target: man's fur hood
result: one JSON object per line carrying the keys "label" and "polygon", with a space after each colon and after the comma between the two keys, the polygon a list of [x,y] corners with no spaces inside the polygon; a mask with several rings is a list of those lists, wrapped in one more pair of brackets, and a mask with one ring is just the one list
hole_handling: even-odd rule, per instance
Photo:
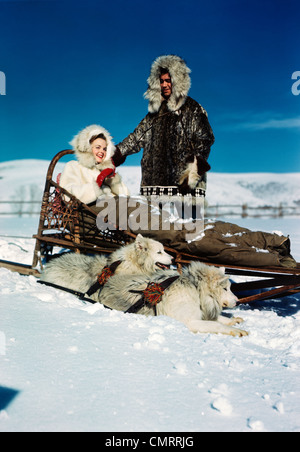
{"label": "man's fur hood", "polygon": [[[100,170],[113,165],[111,159],[115,151],[115,147],[110,134],[106,129],[99,125],[90,125],[77,134],[70,143],[74,150],[77,158],[80,164],[87,168],[91,169],[96,168]],[[93,136],[96,136],[102,133],[105,137],[107,142],[107,154],[105,158],[101,164],[97,164],[93,155],[91,145],[89,141]]]}
{"label": "man's fur hood", "polygon": [[160,77],[160,68],[167,69],[171,77],[172,85],[172,93],[167,103],[169,110],[174,112],[180,109],[184,103],[188,94],[191,84],[191,80],[189,75],[191,71],[187,66],[184,60],[178,56],[174,55],[164,55],[157,58],[152,65],[150,75],[147,81],[148,83],[148,88],[144,96],[145,98],[149,100],[149,104],[148,109],[150,113],[156,113],[160,108],[163,98],[161,94]]}

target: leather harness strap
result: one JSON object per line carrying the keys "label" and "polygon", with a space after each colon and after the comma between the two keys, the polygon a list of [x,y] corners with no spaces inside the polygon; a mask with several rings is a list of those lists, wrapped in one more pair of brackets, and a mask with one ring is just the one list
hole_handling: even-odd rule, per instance
{"label": "leather harness strap", "polygon": [[118,261],[114,262],[109,266],[104,267],[101,273],[98,275],[97,280],[90,288],[86,293],[86,295],[90,297],[92,295],[99,290],[103,288],[103,287],[111,276],[113,276],[116,270],[121,263],[123,261]]}
{"label": "leather harness strap", "polygon": [[148,305],[149,307],[154,308],[155,315],[157,315],[156,306],[160,302],[162,297],[164,293],[179,277],[180,275],[168,278],[160,283],[150,282],[145,290],[141,291],[142,290],[130,290],[131,293],[136,293],[141,294],[141,298],[133,305],[124,312],[126,313],[136,313],[143,307]]}

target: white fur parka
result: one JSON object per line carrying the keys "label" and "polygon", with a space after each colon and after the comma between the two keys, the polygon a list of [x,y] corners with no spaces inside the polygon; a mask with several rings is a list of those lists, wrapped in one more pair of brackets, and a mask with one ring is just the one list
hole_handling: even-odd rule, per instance
{"label": "white fur parka", "polygon": [[[87,127],[77,134],[70,143],[74,149],[77,160],[70,161],[66,164],[60,179],[60,186],[75,196],[81,201],[87,204],[95,202],[99,196],[105,194],[124,195],[129,196],[129,190],[123,182],[120,175],[117,173],[112,177],[106,178],[103,184],[100,188],[96,182],[97,178],[102,171],[108,168],[115,169],[112,159],[115,151],[115,147],[113,143],[112,138],[107,130],[98,125],[92,125]],[[103,162],[99,163],[96,162],[91,149],[90,138],[102,134],[105,136],[107,144],[107,154]]]}

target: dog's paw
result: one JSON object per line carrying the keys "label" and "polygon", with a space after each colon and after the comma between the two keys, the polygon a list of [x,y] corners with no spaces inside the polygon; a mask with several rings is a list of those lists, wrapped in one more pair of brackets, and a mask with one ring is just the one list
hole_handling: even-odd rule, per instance
{"label": "dog's paw", "polygon": [[250,334],[247,331],[236,328],[233,328],[231,329],[229,334],[232,336],[237,337],[247,336]]}
{"label": "dog's paw", "polygon": [[232,317],[231,320],[230,324],[231,326],[245,322],[243,321],[245,320],[239,317]]}

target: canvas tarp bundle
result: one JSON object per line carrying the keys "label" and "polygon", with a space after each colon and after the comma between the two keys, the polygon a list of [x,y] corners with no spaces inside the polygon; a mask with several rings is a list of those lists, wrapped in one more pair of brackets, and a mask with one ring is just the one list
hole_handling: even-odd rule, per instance
{"label": "canvas tarp bundle", "polygon": [[184,231],[155,231],[154,235],[150,230],[147,235],[160,241],[166,245],[180,251],[195,255],[208,261],[226,265],[230,264],[234,265],[260,267],[279,266],[292,268],[296,267],[296,262],[291,255],[290,244],[290,239],[277,234],[250,230],[231,223],[217,221],[215,222],[205,223],[203,238],[189,242],[184,239],[186,235]]}
{"label": "canvas tarp bundle", "polygon": [[[280,266],[293,268],[297,265],[291,254],[291,246],[289,238],[278,234],[259,231],[252,231],[232,223],[217,221],[213,221],[203,222],[202,231],[198,231],[195,238],[189,240],[190,233],[191,229],[186,230],[183,222],[181,230],[177,230],[176,225],[176,221],[170,223],[170,228],[164,231],[161,226],[162,222],[160,212],[155,213],[151,205],[147,205],[146,209],[149,213],[148,220],[141,228],[133,228],[130,222],[128,222],[128,229],[135,234],[139,233],[159,241],[166,246],[173,248],[180,252],[191,254],[213,263],[232,265],[260,267]],[[105,209],[94,206],[93,209],[98,216],[98,220],[102,215],[109,218],[107,204]],[[118,215],[119,210],[117,206],[117,214],[114,220],[114,226],[124,225],[124,218]],[[129,218],[134,213],[135,207],[128,207],[126,214]],[[160,227],[156,228],[151,227],[155,224],[160,224]],[[118,200],[115,196],[114,200],[118,205]],[[155,215],[157,215],[157,221],[155,221]]]}

